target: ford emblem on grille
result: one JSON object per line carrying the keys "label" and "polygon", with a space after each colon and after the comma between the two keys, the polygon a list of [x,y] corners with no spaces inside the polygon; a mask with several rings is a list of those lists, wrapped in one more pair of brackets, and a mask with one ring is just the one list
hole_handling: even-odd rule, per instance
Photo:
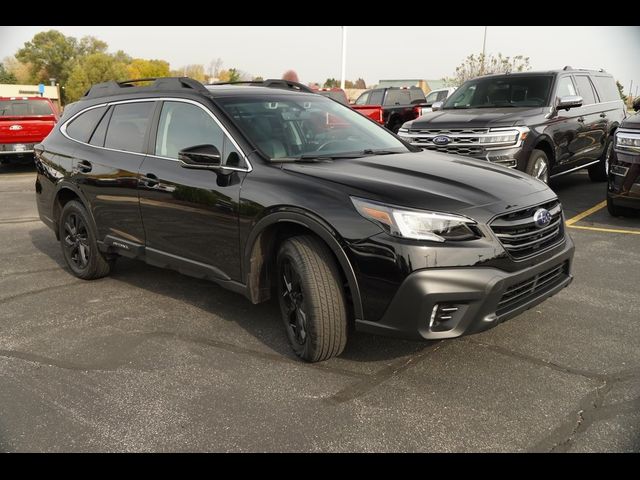
{"label": "ford emblem on grille", "polygon": [[14,131],[21,130],[24,128],[20,125],[11,125],[9,128],[9,130]]}
{"label": "ford emblem on grille", "polygon": [[436,145],[447,145],[451,141],[450,137],[443,135],[439,135],[434,137],[432,141]]}
{"label": "ford emblem on grille", "polygon": [[542,208],[537,210],[534,214],[533,218],[535,225],[539,228],[545,227],[551,223],[552,217],[551,213],[547,209]]}

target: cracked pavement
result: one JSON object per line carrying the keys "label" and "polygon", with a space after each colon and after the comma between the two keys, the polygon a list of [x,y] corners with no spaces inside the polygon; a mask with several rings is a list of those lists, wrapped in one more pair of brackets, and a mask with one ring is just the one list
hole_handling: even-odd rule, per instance
{"label": "cracked pavement", "polygon": [[[640,304],[637,291],[640,284],[640,240],[639,236],[570,229],[576,245],[575,282],[553,298],[490,331],[458,339],[429,343],[412,342],[355,333],[342,357],[314,366],[300,362],[290,352],[275,304],[251,305],[246,299],[210,283],[122,258],[111,277],[92,282],[79,281],[67,271],[53,233],[37,220],[33,187],[33,168],[0,169],[0,451],[316,451],[561,452],[640,451]],[[569,217],[602,201],[605,185],[591,183],[583,173],[561,179],[554,185]],[[623,220],[632,227],[640,228],[640,218]]]}

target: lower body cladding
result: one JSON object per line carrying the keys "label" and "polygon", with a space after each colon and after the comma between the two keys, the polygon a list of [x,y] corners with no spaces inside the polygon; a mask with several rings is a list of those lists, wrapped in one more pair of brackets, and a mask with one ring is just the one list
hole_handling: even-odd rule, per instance
{"label": "lower body cladding", "polygon": [[438,268],[418,270],[410,274],[400,286],[382,318],[376,322],[357,320],[357,330],[399,337],[430,340],[452,338],[486,330],[527,310],[549,298],[571,283],[572,279],[571,270],[574,247],[568,235],[561,251],[543,262],[522,270],[510,273],[494,268],[479,267],[463,268]]}

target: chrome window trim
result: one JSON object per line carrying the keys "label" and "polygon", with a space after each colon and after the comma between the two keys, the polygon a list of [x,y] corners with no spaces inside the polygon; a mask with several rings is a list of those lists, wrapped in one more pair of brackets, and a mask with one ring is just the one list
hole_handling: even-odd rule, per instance
{"label": "chrome window trim", "polygon": [[157,158],[179,162],[181,160],[168,157],[164,157],[151,154],[127,151],[101,146],[93,145],[70,137],[66,130],[69,123],[82,114],[95,108],[108,107],[121,104],[134,103],[169,101],[185,103],[194,105],[204,110],[215,122],[229,139],[242,156],[248,167],[244,168],[221,166],[220,169],[227,170],[247,172],[251,172],[253,168],[246,154],[239,145],[227,129],[219,120],[206,106],[199,102],[188,99],[173,97],[157,97],[153,98],[132,99],[108,102],[95,105],[86,108],[78,112],[63,123],[60,127],[60,132],[68,139],[80,144],[94,148],[117,152],[149,157]]}

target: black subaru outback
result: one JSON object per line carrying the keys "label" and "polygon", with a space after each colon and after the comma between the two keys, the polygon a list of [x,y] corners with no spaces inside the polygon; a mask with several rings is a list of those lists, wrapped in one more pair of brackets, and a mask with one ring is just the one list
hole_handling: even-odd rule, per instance
{"label": "black subaru outback", "polygon": [[41,219],[55,231],[70,271],[83,280],[107,276],[120,255],[213,281],[243,295],[255,304],[276,296],[289,340],[296,354],[307,361],[320,361],[342,353],[351,329],[422,339],[450,338],[487,329],[545,300],[569,284],[574,246],[564,229],[563,212],[556,196],[544,183],[525,174],[481,161],[420,151],[362,115],[297,83],[282,81],[206,86],[185,78],[165,78],[146,86],[111,82],[93,86],[81,100],[69,106],[53,133],[37,146],[37,203]]}

